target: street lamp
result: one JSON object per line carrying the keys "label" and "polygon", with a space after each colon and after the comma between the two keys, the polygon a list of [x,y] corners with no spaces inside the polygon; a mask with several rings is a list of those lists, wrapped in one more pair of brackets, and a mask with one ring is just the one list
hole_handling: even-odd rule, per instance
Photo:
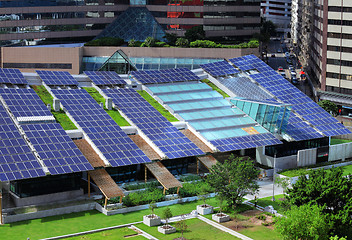
{"label": "street lamp", "polygon": [[276,152],[274,155],[274,160],[273,175],[273,190],[272,201],[275,201],[275,182],[276,168]]}

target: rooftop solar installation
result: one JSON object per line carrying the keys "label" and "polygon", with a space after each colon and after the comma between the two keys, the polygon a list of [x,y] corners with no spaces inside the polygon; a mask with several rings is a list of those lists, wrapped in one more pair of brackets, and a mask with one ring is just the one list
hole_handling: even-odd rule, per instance
{"label": "rooftop solar installation", "polygon": [[296,114],[292,113],[291,112],[285,132],[292,137],[297,141],[311,139],[320,138],[324,137],[323,135],[318,132],[306,122],[299,118]]}
{"label": "rooftop solar installation", "polygon": [[110,71],[84,71],[84,75],[85,74],[92,80],[94,84],[99,85],[126,85],[126,83],[116,72]]}
{"label": "rooftop solar installation", "polygon": [[21,89],[23,88],[18,89],[8,88],[6,89],[0,88],[0,96],[2,96],[6,104],[10,109],[16,118],[22,117],[43,116],[52,116],[51,112],[48,109],[40,98],[33,89]]}
{"label": "rooftop solar installation", "polygon": [[26,81],[24,77],[22,74],[18,69],[14,69],[0,68],[0,83],[4,83],[21,84],[28,84],[27,79]]}
{"label": "rooftop solar installation", "polygon": [[46,85],[67,85],[65,86],[73,85],[78,86],[78,81],[75,79],[73,77],[69,72],[63,71],[52,71],[36,70],[36,71],[41,79],[43,80]]}
{"label": "rooftop solar installation", "polygon": [[85,171],[92,170],[94,169],[88,161],[83,155],[71,139],[67,134],[60,124],[56,123],[51,123],[47,124],[27,124],[22,126],[23,129],[36,150],[51,174],[53,175]]}
{"label": "rooftop solar installation", "polygon": [[0,102],[0,181],[8,181],[45,176],[45,173],[39,162],[33,154],[30,149],[26,142],[21,135],[11,118],[10,118],[2,104]]}
{"label": "rooftop solar installation", "polygon": [[292,105],[292,109],[305,120],[307,121],[326,136],[334,136],[352,133],[333,117],[298,89],[290,83],[275,71],[254,55],[247,56],[231,59],[229,60],[241,69],[255,69],[259,72],[257,73],[249,75],[262,86],[269,91],[284,103]]}
{"label": "rooftop solar installation", "polygon": [[185,157],[190,156],[203,155],[204,153],[192,142],[174,126],[163,116],[133,89],[103,89],[104,93],[111,97],[116,105],[147,135],[165,154],[170,159]]}
{"label": "rooftop solar installation", "polygon": [[161,83],[174,82],[181,82],[199,80],[201,79],[197,76],[190,70],[186,68],[178,68],[176,69],[154,70],[132,71],[132,75],[140,82],[143,84]]}
{"label": "rooftop solar installation", "polygon": [[92,141],[99,150],[110,163],[114,167],[150,162],[150,160],[137,146],[106,112],[88,93],[88,92],[82,89],[53,89],[52,92],[61,102],[75,120]]}
{"label": "rooftop solar installation", "polygon": [[202,68],[211,75],[215,77],[230,75],[235,74],[240,72],[225,60],[224,60],[222,61],[221,61],[210,63],[200,65],[201,69]]}

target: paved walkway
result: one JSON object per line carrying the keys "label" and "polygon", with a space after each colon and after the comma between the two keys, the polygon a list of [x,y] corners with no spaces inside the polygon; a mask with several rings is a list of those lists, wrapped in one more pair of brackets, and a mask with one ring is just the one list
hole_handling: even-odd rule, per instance
{"label": "paved walkway", "polygon": [[141,233],[140,235],[150,240],[160,240],[158,239],[144,231],[133,225],[132,224],[129,228],[138,232],[142,232]]}
{"label": "paved walkway", "polygon": [[208,219],[202,216],[198,215],[198,219],[199,219],[216,228],[220,230],[228,233],[241,239],[246,240],[253,240],[253,239],[239,233],[218,223],[214,221]]}

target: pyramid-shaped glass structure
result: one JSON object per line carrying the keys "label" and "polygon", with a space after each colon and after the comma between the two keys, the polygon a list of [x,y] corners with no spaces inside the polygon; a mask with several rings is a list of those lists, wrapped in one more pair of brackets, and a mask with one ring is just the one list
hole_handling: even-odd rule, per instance
{"label": "pyramid-shaped glass structure", "polygon": [[106,28],[95,38],[97,39],[103,37],[112,37],[121,38],[127,41],[133,39],[139,41],[144,41],[148,37],[153,37],[161,41],[165,33],[160,24],[156,20],[149,10],[144,7],[130,7],[120,15]]}

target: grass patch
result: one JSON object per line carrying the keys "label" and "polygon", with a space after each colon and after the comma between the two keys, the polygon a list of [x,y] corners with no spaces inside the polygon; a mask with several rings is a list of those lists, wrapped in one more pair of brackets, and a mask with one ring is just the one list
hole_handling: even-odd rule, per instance
{"label": "grass patch", "polygon": [[69,118],[62,109],[58,112],[55,112],[53,109],[53,98],[43,85],[38,86],[36,85],[37,86],[32,86],[32,87],[37,94],[38,94],[41,99],[46,105],[49,104],[51,105],[51,112],[58,123],[62,126],[64,130],[73,130],[78,128],[75,125]]}
{"label": "grass patch", "polygon": [[[272,196],[258,199],[257,201],[257,205],[262,206],[260,207],[265,207],[271,205],[272,205],[277,212],[282,214],[285,210],[281,205],[281,204],[279,203],[283,201],[278,199],[284,199],[284,195],[282,194],[278,194],[280,195],[275,195],[275,201],[272,201]],[[252,203],[254,203],[254,200],[249,201]]]}
{"label": "grass patch", "polygon": [[[220,230],[196,218],[192,219],[185,220],[188,228],[184,233],[184,237],[187,239],[193,239],[197,240],[206,239],[224,239],[228,240],[235,239],[240,239]],[[158,232],[157,227],[149,227],[143,224],[138,224],[135,226],[146,232],[159,239],[167,240],[171,240],[177,238],[181,236],[181,232],[177,229],[176,233],[169,234],[165,235]],[[175,226],[175,223],[169,224]]]}
{"label": "grass patch", "polygon": [[281,240],[281,238],[278,233],[275,232],[275,231],[265,227],[266,226],[249,226],[245,228],[244,228],[239,231],[240,233],[251,238],[255,240]]}
{"label": "grass patch", "polygon": [[151,96],[145,91],[139,91],[141,90],[137,91],[143,98],[147,101],[158,111],[169,121],[171,122],[175,122],[180,121],[175,117],[166,109],[158,102]]}
{"label": "grass patch", "polygon": [[209,86],[214,90],[216,91],[224,97],[224,98],[229,97],[230,97],[229,95],[219,88],[213,83],[209,80],[208,79],[205,79],[201,80],[202,82],[207,84]]}
{"label": "grass patch", "polygon": [[95,88],[91,87],[83,87],[97,102],[98,104],[103,103],[105,111],[109,114],[112,119],[120,126],[130,126],[130,125],[124,117],[123,118],[119,112],[120,111],[114,110],[116,109],[111,110],[107,110],[105,104],[105,99]]}
{"label": "grass patch", "polygon": [[[74,237],[67,238],[65,239],[74,240],[83,240],[81,239],[88,240],[102,240],[100,239],[109,240],[113,240],[124,239],[125,236],[130,235],[136,234],[136,232],[126,227],[124,228],[119,228],[111,230],[104,231],[90,234],[82,235]],[[145,239],[144,237],[140,236],[137,237],[132,237],[131,239],[135,240],[136,239]]]}
{"label": "grass patch", "polygon": [[[150,214],[150,209],[138,211],[129,213],[107,216],[95,210],[49,217],[38,219],[22,221],[14,223],[1,225],[0,228],[0,233],[1,239],[21,240],[29,238],[33,240],[57,236],[108,227],[124,224],[140,221],[142,221],[142,216]],[[200,200],[194,202],[186,203],[169,206],[173,214],[174,215],[178,215],[190,213],[191,211],[196,209],[196,205],[202,204]],[[216,198],[211,198],[206,201],[213,206],[218,206]],[[154,209],[156,214],[160,215],[166,207]]]}
{"label": "grass patch", "polygon": [[333,145],[347,143],[352,142],[351,140],[345,139],[331,138],[330,144]]}
{"label": "grass patch", "polygon": [[343,168],[343,174],[344,176],[351,175],[352,175],[352,165],[348,165],[348,166],[341,167]]}

